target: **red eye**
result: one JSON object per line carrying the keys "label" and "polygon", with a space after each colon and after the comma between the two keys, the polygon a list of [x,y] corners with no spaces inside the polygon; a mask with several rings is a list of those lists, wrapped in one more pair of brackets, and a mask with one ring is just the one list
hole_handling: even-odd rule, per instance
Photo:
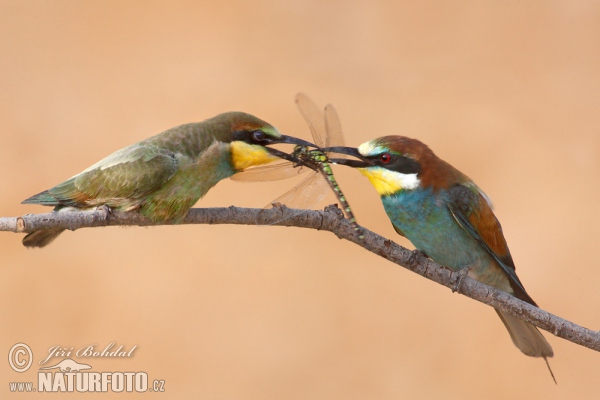
{"label": "red eye", "polygon": [[382,163],[386,164],[390,162],[392,157],[391,156],[389,153],[384,153],[380,155],[379,158]]}

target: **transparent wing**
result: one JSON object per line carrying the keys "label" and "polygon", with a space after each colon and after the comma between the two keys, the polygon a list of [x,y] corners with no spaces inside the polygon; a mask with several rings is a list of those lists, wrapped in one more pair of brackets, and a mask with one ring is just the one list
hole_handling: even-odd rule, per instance
{"label": "transparent wing", "polygon": [[340,119],[333,105],[329,104],[325,107],[324,114],[303,92],[296,95],[296,103],[298,108],[308,125],[312,135],[315,144],[320,147],[341,146],[345,145]]}
{"label": "transparent wing", "polygon": [[[308,210],[314,208],[318,203],[322,201],[327,194],[329,185],[325,179],[318,172],[314,171],[309,176],[304,179],[296,186],[281,196],[269,203],[265,208],[269,208],[274,204],[281,203],[292,209],[297,209],[297,212],[293,213],[292,216],[303,214]],[[291,217],[285,217],[271,222],[274,224],[285,220]]]}
{"label": "transparent wing", "polygon": [[304,167],[296,167],[293,162],[285,161],[254,167],[252,167],[245,170],[232,176],[230,179],[243,182],[268,181],[273,181],[285,179],[299,175],[311,169]]}
{"label": "transparent wing", "polygon": [[308,125],[315,144],[320,147],[327,147],[328,145],[327,134],[323,112],[303,93],[298,93],[295,100],[298,108]]}
{"label": "transparent wing", "polygon": [[285,204],[288,208],[309,209],[318,204],[327,195],[329,185],[325,179],[321,175],[314,171],[313,173],[304,179],[296,186],[271,202],[264,208],[269,208],[274,203],[278,203]]}
{"label": "transparent wing", "polygon": [[[345,142],[342,129],[340,120],[336,110],[330,103],[325,108],[325,128],[327,134],[325,139],[326,145],[323,147],[334,146],[344,146]],[[346,156],[341,154],[340,154],[340,156]]]}

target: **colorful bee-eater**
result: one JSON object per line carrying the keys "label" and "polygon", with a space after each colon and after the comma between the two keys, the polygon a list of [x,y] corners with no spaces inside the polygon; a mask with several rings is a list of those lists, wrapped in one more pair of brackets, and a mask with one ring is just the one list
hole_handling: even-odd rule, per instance
{"label": "colorful bee-eater", "polygon": [[[250,167],[270,163],[287,154],[264,146],[280,143],[314,146],[309,142],[283,135],[273,126],[251,115],[239,112],[228,112],[198,123],[191,123],[178,126],[115,152],[68,180],[25,200],[23,204],[38,204],[55,207],[55,211],[67,210],[72,207],[78,209],[86,209],[103,206],[122,211],[137,210],[146,217],[154,221],[168,221],[176,223],[184,218],[188,210],[218,182]],[[28,247],[43,247],[56,238],[65,229],[55,228],[32,232],[23,238],[23,244]]]}
{"label": "colorful bee-eater", "polygon": [[[356,168],[367,177],[380,195],[386,212],[397,232],[411,241],[414,246],[436,262],[455,271],[467,268],[468,276],[509,293],[526,302],[536,305],[515,273],[515,266],[498,220],[494,214],[488,197],[470,178],[435,155],[428,146],[417,140],[400,136],[387,136],[364,143],[357,148],[337,147],[321,149],[356,156],[359,160],[340,159],[331,161]],[[553,349],[535,326],[504,312],[496,310],[508,331],[515,346],[528,356],[548,358],[553,356]]]}

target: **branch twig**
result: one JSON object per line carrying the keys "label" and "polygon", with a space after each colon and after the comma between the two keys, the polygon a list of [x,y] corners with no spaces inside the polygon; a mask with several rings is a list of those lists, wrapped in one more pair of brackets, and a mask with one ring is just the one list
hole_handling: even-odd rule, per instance
{"label": "branch twig", "polygon": [[[343,239],[350,241],[378,255],[433,281],[452,289],[457,285],[458,274],[438,265],[418,252],[413,252],[375,233],[363,228],[365,238],[361,241],[349,221],[345,219],[337,207],[329,206],[323,211],[304,211],[300,213],[284,206],[266,210],[231,207],[224,208],[191,209],[182,224],[229,224],[290,226],[328,231]],[[464,295],[524,320],[559,337],[600,352],[600,333],[583,327],[524,302],[506,293],[465,276],[459,291]],[[87,227],[136,225],[141,226],[166,225],[162,223],[154,223],[137,213],[132,212],[126,213],[115,212],[109,213],[103,209],[91,211],[49,213],[43,214],[29,214],[19,217],[0,217],[0,231],[6,231],[28,233],[36,230],[60,227],[72,230]]]}

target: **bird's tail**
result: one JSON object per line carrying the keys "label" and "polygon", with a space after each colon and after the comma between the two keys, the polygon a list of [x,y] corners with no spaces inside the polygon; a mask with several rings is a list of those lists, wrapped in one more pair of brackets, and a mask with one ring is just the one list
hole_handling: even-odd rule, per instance
{"label": "bird's tail", "polygon": [[43,247],[47,245],[53,241],[59,235],[66,229],[63,228],[50,228],[52,229],[47,229],[35,231],[28,234],[23,238],[22,242],[24,246],[29,247]]}
{"label": "bird's tail", "polygon": [[47,190],[30,197],[22,202],[21,204],[38,204],[50,206],[55,205],[59,205],[60,203],[57,198],[53,195]]}
{"label": "bird's tail", "polygon": [[543,357],[555,382],[556,380],[547,360],[547,358],[554,356],[553,349],[544,337],[536,327],[516,317],[498,310],[496,311],[509,333],[514,345],[526,355],[533,357]]}

